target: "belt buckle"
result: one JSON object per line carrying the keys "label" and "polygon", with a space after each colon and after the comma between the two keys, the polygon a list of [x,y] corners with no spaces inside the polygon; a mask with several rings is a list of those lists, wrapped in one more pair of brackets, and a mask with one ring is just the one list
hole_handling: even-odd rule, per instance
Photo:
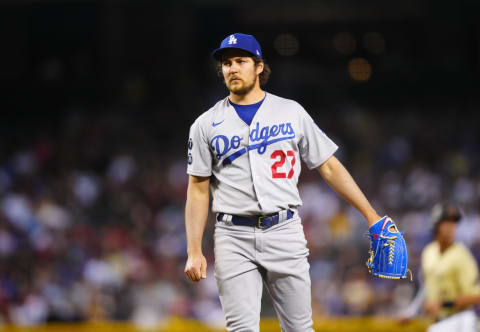
{"label": "belt buckle", "polygon": [[267,218],[267,216],[260,216],[258,217],[257,226],[258,228],[263,229],[262,222],[263,219]]}

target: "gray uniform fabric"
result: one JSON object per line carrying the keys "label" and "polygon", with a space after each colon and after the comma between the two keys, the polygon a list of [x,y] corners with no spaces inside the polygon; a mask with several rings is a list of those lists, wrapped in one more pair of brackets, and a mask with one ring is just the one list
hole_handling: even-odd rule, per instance
{"label": "gray uniform fabric", "polygon": [[311,294],[308,257],[308,251],[301,221],[296,215],[294,218],[264,230],[253,227],[237,226],[228,226],[218,222],[214,234],[215,244],[215,274],[222,306],[225,313],[228,331],[259,331],[259,324],[262,288],[263,281],[271,297],[283,331],[313,331],[312,327]]}
{"label": "gray uniform fabric", "polygon": [[[317,167],[331,157],[338,147],[314,122],[308,113],[296,102],[267,93],[264,101],[255,115],[250,126],[243,122],[227,98],[220,101],[196,120],[190,129],[187,173],[194,176],[211,177],[212,212],[224,214],[222,220],[216,223],[215,234],[215,274],[220,298],[226,319],[228,331],[258,331],[259,326],[262,286],[264,282],[270,294],[283,331],[312,332],[311,289],[307,247],[302,225],[297,209],[302,204],[297,187],[302,159],[310,169]],[[280,212],[280,223],[267,229],[232,225],[232,215],[247,216],[272,214]],[[286,220],[288,208],[294,211],[294,217]]]}
{"label": "gray uniform fabric", "polygon": [[[249,126],[242,121],[227,98],[220,101],[196,120],[190,129],[188,174],[206,177],[213,175],[211,180],[212,200],[212,211],[237,215],[263,215],[298,206],[302,204],[297,188],[297,184],[301,168],[300,157],[310,169],[317,167],[327,160],[338,148],[314,122],[308,113],[297,102],[267,93],[264,101]],[[279,150],[284,153],[274,153]],[[284,177],[272,177],[275,175]]]}

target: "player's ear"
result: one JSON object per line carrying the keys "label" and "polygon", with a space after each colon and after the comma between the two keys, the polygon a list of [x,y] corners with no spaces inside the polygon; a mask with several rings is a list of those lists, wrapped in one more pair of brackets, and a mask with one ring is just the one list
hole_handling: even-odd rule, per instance
{"label": "player's ear", "polygon": [[262,61],[260,61],[256,63],[256,74],[258,75],[262,73],[264,69],[264,62]]}

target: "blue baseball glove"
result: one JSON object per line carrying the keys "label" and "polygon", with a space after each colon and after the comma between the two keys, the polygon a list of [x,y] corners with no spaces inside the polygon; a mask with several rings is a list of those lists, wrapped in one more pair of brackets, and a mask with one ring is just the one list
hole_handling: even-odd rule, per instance
{"label": "blue baseball glove", "polygon": [[370,256],[366,263],[369,272],[373,275],[381,278],[392,279],[401,279],[406,278],[407,271],[411,272],[408,268],[408,253],[406,243],[403,236],[404,232],[400,232],[391,218],[385,216],[369,228],[370,247],[369,254]]}

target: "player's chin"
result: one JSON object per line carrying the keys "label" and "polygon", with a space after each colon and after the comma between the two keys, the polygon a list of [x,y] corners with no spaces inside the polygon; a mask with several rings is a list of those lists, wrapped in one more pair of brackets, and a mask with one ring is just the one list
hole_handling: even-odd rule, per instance
{"label": "player's chin", "polygon": [[237,84],[239,85],[231,85],[227,86],[230,92],[237,95],[246,95],[250,90],[251,92],[251,88],[242,84]]}

